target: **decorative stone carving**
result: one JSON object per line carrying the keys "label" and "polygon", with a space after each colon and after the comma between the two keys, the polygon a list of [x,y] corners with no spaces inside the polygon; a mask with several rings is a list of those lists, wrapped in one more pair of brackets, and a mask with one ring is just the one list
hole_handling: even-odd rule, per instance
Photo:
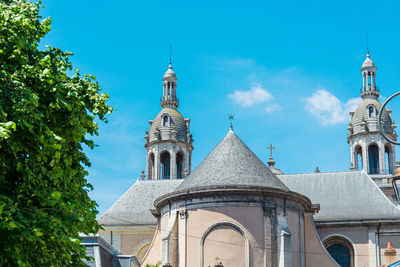
{"label": "decorative stone carving", "polygon": [[180,219],[186,219],[187,217],[187,211],[185,210],[180,210],[178,214],[179,214]]}

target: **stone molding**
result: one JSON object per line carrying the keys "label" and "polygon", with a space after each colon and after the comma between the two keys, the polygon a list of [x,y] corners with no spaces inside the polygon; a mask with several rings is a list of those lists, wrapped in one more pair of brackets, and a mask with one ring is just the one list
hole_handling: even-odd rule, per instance
{"label": "stone molding", "polygon": [[232,227],[241,233],[245,240],[245,267],[249,267],[250,265],[250,261],[249,257],[250,253],[250,247],[249,240],[245,231],[241,226],[235,223],[226,221],[222,221],[217,223],[216,223],[209,227],[204,233],[201,239],[200,244],[199,265],[199,267],[203,267],[204,265],[204,243],[207,236],[211,233],[213,229],[219,226],[228,226]]}

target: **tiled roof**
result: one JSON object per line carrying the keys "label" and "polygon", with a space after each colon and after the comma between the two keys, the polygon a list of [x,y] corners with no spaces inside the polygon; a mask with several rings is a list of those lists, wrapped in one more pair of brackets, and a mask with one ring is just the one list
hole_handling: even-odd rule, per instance
{"label": "tiled roof", "polygon": [[226,136],[222,140],[201,163],[184,181],[175,191],[185,190],[193,188],[200,188],[222,186],[249,186],[275,188],[285,190],[289,190],[277,177],[239,138],[231,129]]}
{"label": "tiled roof", "polygon": [[165,194],[172,192],[183,180],[150,180],[148,181],[137,181],[113,206],[97,219],[100,224],[109,225],[137,225],[156,224],[157,221],[150,211],[150,209],[155,209],[153,204],[155,199]]}
{"label": "tiled roof", "polygon": [[313,204],[320,204],[320,210],[315,216],[315,220],[336,220],[342,219],[346,220],[369,219],[400,219],[400,209],[395,206],[364,171],[351,171],[347,172],[315,173],[302,174],[277,175],[291,190],[302,194],[310,198]]}

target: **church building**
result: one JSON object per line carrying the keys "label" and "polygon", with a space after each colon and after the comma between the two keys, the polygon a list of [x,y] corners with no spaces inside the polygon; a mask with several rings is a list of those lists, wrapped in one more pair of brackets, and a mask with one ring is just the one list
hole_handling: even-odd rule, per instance
{"label": "church building", "polygon": [[[146,167],[140,179],[107,211],[97,221],[105,227],[99,231],[99,238],[115,250],[125,255],[133,255],[135,260],[130,266],[156,265],[178,267],[208,266],[227,267],[277,267],[358,266],[371,267],[388,265],[400,260],[400,208],[390,180],[396,164],[395,147],[381,136],[378,127],[378,113],[382,105],[377,98],[381,95],[376,84],[376,67],[368,52],[361,69],[363,86],[360,93],[363,102],[351,113],[347,141],[350,146],[350,171],[295,174],[286,174],[277,168],[271,153],[266,164],[254,154],[236,134],[233,128],[228,129],[225,136],[199,165],[192,171],[193,138],[190,132],[190,119],[184,118],[178,110],[179,105],[177,78],[170,62],[162,80],[161,110],[154,120],[149,120],[149,130],[145,133]],[[383,109],[382,120],[384,132],[393,139],[397,138],[390,109]]]}

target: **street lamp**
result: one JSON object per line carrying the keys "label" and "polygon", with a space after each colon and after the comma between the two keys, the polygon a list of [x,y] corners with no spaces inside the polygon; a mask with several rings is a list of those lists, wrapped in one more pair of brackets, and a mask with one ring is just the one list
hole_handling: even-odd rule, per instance
{"label": "street lamp", "polygon": [[400,166],[398,166],[395,170],[391,179],[392,180],[392,184],[396,195],[397,201],[399,204],[400,202],[400,196],[399,192],[400,182]]}

